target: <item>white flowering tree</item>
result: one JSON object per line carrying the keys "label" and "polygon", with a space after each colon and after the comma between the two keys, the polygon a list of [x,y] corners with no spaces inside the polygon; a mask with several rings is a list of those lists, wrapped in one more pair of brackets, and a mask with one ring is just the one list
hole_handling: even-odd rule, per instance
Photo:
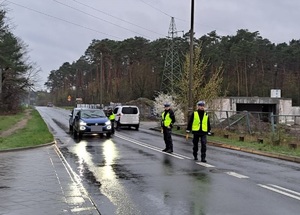
{"label": "white flowering tree", "polygon": [[184,123],[184,114],[181,108],[180,104],[176,103],[176,96],[162,93],[158,93],[160,94],[155,98],[154,105],[154,111],[156,115],[161,116],[161,115],[164,110],[164,105],[165,103],[169,103],[171,106],[171,108],[174,112],[176,121],[175,125],[182,124]]}

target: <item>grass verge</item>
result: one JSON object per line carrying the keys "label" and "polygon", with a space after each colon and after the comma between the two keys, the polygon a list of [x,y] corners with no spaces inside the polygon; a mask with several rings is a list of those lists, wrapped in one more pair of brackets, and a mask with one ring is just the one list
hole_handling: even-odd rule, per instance
{"label": "grass verge", "polygon": [[[33,110],[31,114],[31,118],[29,119],[25,128],[18,130],[13,134],[9,136],[4,138],[0,136],[0,150],[12,149],[25,147],[29,147],[36,146],[51,142],[54,140],[53,136],[49,131],[47,126],[44,121],[36,110]],[[9,117],[8,115],[5,121],[9,121]],[[13,118],[16,116],[10,116]]]}
{"label": "grass verge", "polygon": [[15,115],[1,115],[0,118],[0,132],[4,131],[15,125],[15,124],[21,120],[25,117],[25,112],[23,111],[19,113],[18,113]]}
{"label": "grass verge", "polygon": [[232,146],[246,149],[259,151],[272,153],[274,154],[278,154],[292,156],[300,157],[300,149],[292,149],[285,145],[273,145],[269,143],[248,142],[244,142],[232,139],[226,139],[226,138],[210,136],[209,138],[208,136],[208,141],[226,144]]}

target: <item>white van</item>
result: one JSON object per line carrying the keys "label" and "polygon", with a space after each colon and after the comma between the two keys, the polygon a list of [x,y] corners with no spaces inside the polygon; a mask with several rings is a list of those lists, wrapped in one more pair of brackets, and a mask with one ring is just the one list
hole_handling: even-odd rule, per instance
{"label": "white van", "polygon": [[113,112],[115,115],[115,127],[118,128],[123,127],[125,126],[129,128],[133,127],[137,130],[139,129],[140,119],[139,121],[140,113],[139,109],[137,106],[129,105],[123,105],[121,106],[116,106],[113,111]]}

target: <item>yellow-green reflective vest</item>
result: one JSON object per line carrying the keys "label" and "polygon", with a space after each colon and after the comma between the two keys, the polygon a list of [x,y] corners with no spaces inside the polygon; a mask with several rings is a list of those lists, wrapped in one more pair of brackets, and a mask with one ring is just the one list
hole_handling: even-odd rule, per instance
{"label": "yellow-green reflective vest", "polygon": [[115,114],[111,114],[110,116],[109,114],[109,120],[115,120]]}
{"label": "yellow-green reflective vest", "polygon": [[[199,131],[200,127],[200,118],[198,112],[199,111],[195,111],[194,113],[194,117],[192,127],[192,131]],[[207,132],[208,128],[208,115],[205,111],[202,121],[202,131]]]}
{"label": "yellow-green reflective vest", "polygon": [[172,121],[171,117],[170,119],[170,115],[169,111],[165,117],[164,114],[165,116],[165,112],[163,112],[162,115],[162,121],[164,126],[166,127],[170,126],[170,125]]}

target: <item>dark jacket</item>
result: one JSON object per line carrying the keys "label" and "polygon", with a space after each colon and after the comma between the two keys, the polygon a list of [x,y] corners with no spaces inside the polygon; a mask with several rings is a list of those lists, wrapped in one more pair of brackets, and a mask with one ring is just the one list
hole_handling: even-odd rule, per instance
{"label": "dark jacket", "polygon": [[207,120],[208,126],[207,124],[208,132],[204,132],[202,129],[202,121],[205,111],[201,110],[197,110],[199,115],[200,121],[200,129],[198,131],[192,131],[192,123],[193,125],[194,117],[194,111],[191,115],[188,122],[187,129],[185,130],[190,131],[191,131],[193,132],[191,133],[206,134],[211,131],[211,127],[209,117],[208,118],[208,122]]}
{"label": "dark jacket", "polygon": [[[175,122],[176,120],[175,119],[175,115],[172,109],[168,109],[170,110],[163,110],[165,111],[161,114],[165,113],[164,117],[165,116],[166,116],[168,112],[170,115],[170,117],[172,121],[171,122],[171,128],[172,126]],[[161,126],[164,127],[163,122],[162,120],[161,122]]]}

